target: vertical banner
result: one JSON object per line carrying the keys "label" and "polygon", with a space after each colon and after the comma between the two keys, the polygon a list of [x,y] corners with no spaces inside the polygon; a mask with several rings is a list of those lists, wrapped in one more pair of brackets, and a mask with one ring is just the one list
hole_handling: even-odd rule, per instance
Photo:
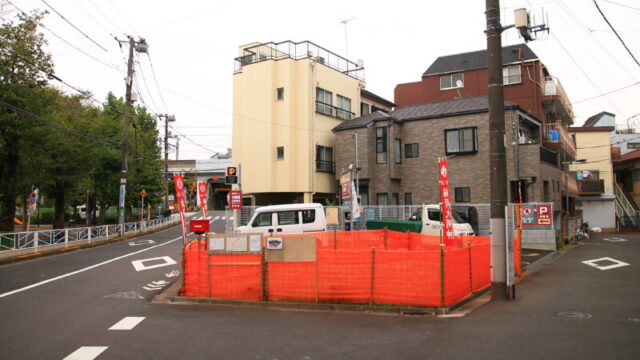
{"label": "vertical banner", "polygon": [[174,182],[176,195],[176,199],[180,215],[183,237],[183,244],[186,245],[187,243],[186,220],[185,217],[185,208],[184,203],[185,197],[183,176],[178,174],[174,175]]}
{"label": "vertical banner", "polygon": [[443,225],[442,229],[443,237],[443,242],[445,245],[449,245],[453,244],[454,236],[453,227],[452,208],[450,200],[450,195],[448,177],[447,159],[441,157],[439,167],[439,175],[440,190],[442,209],[442,219]]}
{"label": "vertical banner", "polygon": [[352,210],[351,208],[352,216],[352,220],[356,221],[360,220],[361,216],[360,203],[359,205],[358,197],[358,193],[355,185],[355,181],[352,180],[351,183],[352,205]]}
{"label": "vertical banner", "polygon": [[198,185],[198,191],[200,202],[200,206],[202,210],[204,219],[208,218],[207,200],[208,198],[207,186],[207,182],[199,182]]}

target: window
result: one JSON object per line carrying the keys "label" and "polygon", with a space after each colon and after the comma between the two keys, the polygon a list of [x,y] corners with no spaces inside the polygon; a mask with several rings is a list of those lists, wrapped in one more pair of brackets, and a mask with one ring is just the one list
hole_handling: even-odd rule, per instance
{"label": "window", "polygon": [[376,194],[377,200],[377,205],[388,205],[388,194],[386,193],[378,193]]}
{"label": "window", "polygon": [[428,209],[428,216],[429,220],[436,221],[441,221],[441,211],[438,209]]}
{"label": "window", "polygon": [[351,118],[351,101],[349,98],[339,95],[337,95],[337,102],[336,117],[345,120],[350,120]]}
{"label": "window", "polygon": [[316,111],[325,114],[332,116],[332,107],[333,109],[332,102],[332,93],[321,88],[317,88],[316,97],[316,102],[317,104]]}
{"label": "window", "polygon": [[316,145],[316,171],[321,172],[335,173],[335,164],[333,160],[333,148],[319,145]]}
{"label": "window", "polygon": [[370,105],[366,103],[361,102],[360,107],[360,116],[362,116],[366,115],[370,113]]}
{"label": "window", "polygon": [[401,159],[402,155],[401,150],[401,139],[397,138],[395,138],[394,145],[394,156],[395,162],[396,164],[401,163]]}
{"label": "window", "polygon": [[252,227],[269,226],[273,225],[272,224],[272,213],[270,212],[262,212],[264,213],[259,213],[252,224]]}
{"label": "window", "polygon": [[284,88],[282,87],[278,88],[277,89],[277,100],[284,100]]}
{"label": "window", "polygon": [[412,193],[405,193],[404,199],[405,205],[412,205]]}
{"label": "window", "polygon": [[290,225],[299,224],[298,217],[298,211],[282,211],[277,213],[278,221],[278,225]]}
{"label": "window", "polygon": [[636,149],[640,148],[640,142],[628,142],[627,145],[627,149]]}
{"label": "window", "polygon": [[467,128],[445,130],[445,141],[446,155],[459,154],[466,154],[477,153],[477,127],[469,127]]}
{"label": "window", "polygon": [[417,158],[419,155],[419,148],[418,143],[412,143],[410,144],[405,144],[405,158]]}
{"label": "window", "polygon": [[387,127],[376,127],[376,163],[387,163]]}
{"label": "window", "polygon": [[397,193],[393,193],[391,194],[392,196],[391,201],[391,205],[399,205],[399,194]]}
{"label": "window", "polygon": [[316,222],[315,221],[315,210],[311,209],[312,210],[303,210],[302,213],[302,220],[303,224],[312,223]]}
{"label": "window", "polygon": [[284,147],[282,146],[276,148],[276,160],[284,160]]}
{"label": "window", "polygon": [[440,76],[440,90],[458,88],[464,86],[464,80],[463,73],[456,73],[450,74]]}
{"label": "window", "polygon": [[511,66],[507,66],[503,67],[503,84],[505,85],[516,84],[521,83],[521,69],[520,65],[509,65]]}
{"label": "window", "polygon": [[456,187],[455,190],[455,202],[470,202],[470,187]]}

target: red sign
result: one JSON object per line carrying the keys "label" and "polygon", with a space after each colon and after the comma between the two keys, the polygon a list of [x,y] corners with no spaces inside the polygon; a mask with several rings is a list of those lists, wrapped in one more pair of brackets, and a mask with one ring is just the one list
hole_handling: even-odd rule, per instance
{"label": "red sign", "polygon": [[551,225],[551,204],[539,204],[536,206],[537,208],[538,225]]}
{"label": "red sign", "polygon": [[230,209],[234,210],[238,209],[242,209],[242,191],[238,190],[231,190],[229,193],[229,205]]}
{"label": "red sign", "polygon": [[454,236],[453,223],[452,208],[450,200],[450,194],[448,178],[448,174],[447,159],[445,158],[440,159],[439,172],[440,176],[439,178],[442,209],[442,216],[443,226],[442,230],[443,234],[443,242],[445,245],[449,245],[453,243]]}
{"label": "red sign", "polygon": [[185,199],[184,188],[184,183],[183,176],[176,174],[174,177],[174,182],[176,195],[176,199],[180,215],[183,235],[183,242],[185,246],[187,243],[187,236],[186,225],[184,199]]}
{"label": "red sign", "polygon": [[207,219],[195,219],[190,221],[190,231],[195,233],[197,234],[201,234],[209,232],[209,220]]}
{"label": "red sign", "polygon": [[208,199],[207,184],[206,182],[199,182],[198,185],[198,192],[200,200],[200,206],[202,210],[204,218],[208,218],[207,199]]}

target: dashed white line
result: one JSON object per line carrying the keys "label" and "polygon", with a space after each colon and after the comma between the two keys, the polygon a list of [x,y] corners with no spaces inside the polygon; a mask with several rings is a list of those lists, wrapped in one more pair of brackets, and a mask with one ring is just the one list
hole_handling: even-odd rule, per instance
{"label": "dashed white line", "polygon": [[109,330],[131,330],[145,319],[145,317],[125,317],[117,323],[110,327]]}
{"label": "dashed white line", "polygon": [[84,346],[79,348],[68,356],[63,359],[66,360],[90,360],[94,359],[98,356],[108,348],[107,346]]}

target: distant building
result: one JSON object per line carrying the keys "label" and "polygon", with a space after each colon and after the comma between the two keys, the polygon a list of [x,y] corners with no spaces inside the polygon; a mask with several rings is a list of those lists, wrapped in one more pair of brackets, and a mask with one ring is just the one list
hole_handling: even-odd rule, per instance
{"label": "distant building", "polygon": [[617,128],[616,123],[615,114],[604,111],[588,118],[582,127],[601,127],[605,126],[612,127],[614,129],[610,132],[611,144],[616,147],[620,148],[621,155],[624,155],[636,149],[640,149],[640,134],[636,133],[635,128],[619,129]]}
{"label": "distant building", "polygon": [[253,205],[263,205],[302,202],[333,202],[337,201],[335,174],[342,170],[335,166],[335,138],[331,130],[338,125],[362,114],[380,109],[391,110],[394,104],[365,90],[364,73],[362,66],[308,41],[298,43],[287,41],[278,43],[255,43],[240,47],[239,55],[235,60],[233,100],[233,163],[241,167],[243,195],[251,200]]}
{"label": "distant building", "polygon": [[[222,154],[220,156],[214,155],[215,158],[202,160],[169,160],[168,165],[169,176],[172,178],[173,174],[179,173],[183,174],[186,183],[206,182],[208,190],[208,208],[212,210],[223,210],[228,206],[227,195],[231,187],[225,184],[225,172],[227,167],[232,165],[230,157]],[[187,195],[187,199],[193,207],[199,203],[199,198],[192,193]],[[170,194],[174,194],[174,189],[169,189]]]}

